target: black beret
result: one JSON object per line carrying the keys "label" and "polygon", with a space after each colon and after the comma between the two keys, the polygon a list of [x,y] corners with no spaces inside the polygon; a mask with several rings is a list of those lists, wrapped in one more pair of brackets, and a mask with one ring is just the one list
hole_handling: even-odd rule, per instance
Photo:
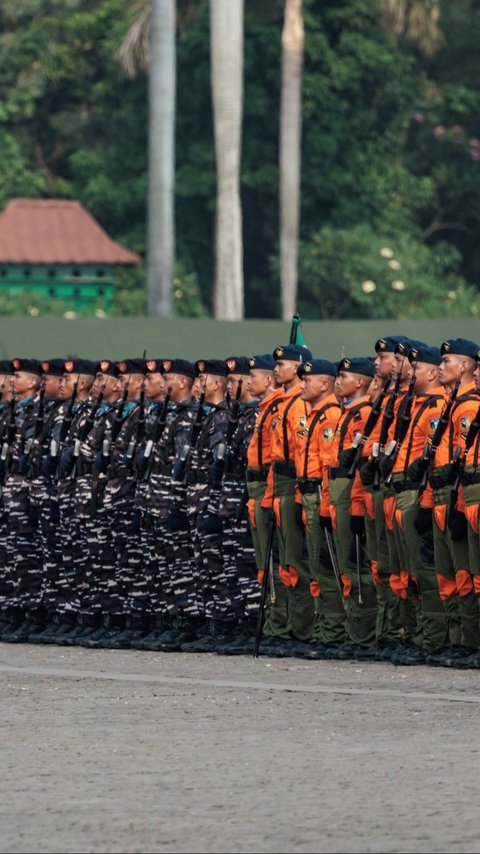
{"label": "black beret", "polygon": [[102,360],[97,363],[96,368],[96,374],[100,373],[106,376],[110,376],[117,377],[117,362],[113,360]]}
{"label": "black beret", "polygon": [[41,363],[41,368],[43,373],[47,375],[60,377],[64,375],[65,369],[64,370],[65,360],[62,358],[52,358],[54,359],[42,360]]}
{"label": "black beret", "polygon": [[441,356],[448,354],[467,356],[476,359],[479,349],[479,345],[469,339],[457,338],[455,339],[448,339],[441,344],[440,350]]}
{"label": "black beret", "polygon": [[250,370],[250,361],[249,357],[237,357],[233,356],[226,359],[226,362],[228,374],[237,374],[248,375]]}
{"label": "black beret", "polygon": [[162,358],[156,358],[154,359],[146,359],[145,364],[145,374],[159,373],[164,374],[164,362],[167,361]]}
{"label": "black beret", "polygon": [[297,372],[298,376],[301,378],[305,375],[328,375],[333,377],[337,377],[337,372],[336,365],[331,361],[324,359],[314,359],[308,361],[298,367]]}
{"label": "black beret", "polygon": [[439,347],[429,345],[418,341],[413,341],[408,356],[409,361],[412,362],[426,363],[439,366],[441,362],[441,356]]}
{"label": "black beret", "polygon": [[276,363],[273,355],[269,353],[263,354],[258,354],[250,358],[249,361],[250,370],[255,369],[272,371]]}
{"label": "black beret", "polygon": [[74,359],[69,359],[64,361],[64,373],[90,375],[95,376],[97,372],[97,362],[81,358],[76,358]]}
{"label": "black beret", "polygon": [[274,360],[285,360],[305,362],[312,360],[312,353],[306,346],[295,344],[287,344],[276,347],[273,353]]}
{"label": "black beret", "polygon": [[5,375],[12,375],[13,373],[12,365],[10,360],[0,360],[0,374]]}
{"label": "black beret", "polygon": [[338,374],[342,371],[364,375],[370,377],[375,377],[375,366],[369,357],[354,357],[350,358],[346,357],[338,362]]}
{"label": "black beret", "polygon": [[172,360],[166,359],[163,360],[163,372],[167,373],[184,375],[193,379],[196,377],[195,365],[191,362],[187,360],[178,358]]}
{"label": "black beret", "polygon": [[12,371],[26,372],[42,376],[42,369],[40,361],[35,359],[15,358],[11,362]]}
{"label": "black beret", "polygon": [[385,336],[377,340],[374,348],[377,354],[381,352],[385,352],[394,353],[397,345],[404,342],[408,343],[410,339],[406,336]]}
{"label": "black beret", "polygon": [[217,376],[227,376],[227,366],[224,360],[218,360],[214,359],[206,360],[200,359],[195,364],[195,369],[197,376],[201,374],[209,374]]}
{"label": "black beret", "polygon": [[146,368],[146,361],[142,358],[131,358],[127,359],[123,359],[117,363],[117,373],[119,376],[127,374],[145,374]]}

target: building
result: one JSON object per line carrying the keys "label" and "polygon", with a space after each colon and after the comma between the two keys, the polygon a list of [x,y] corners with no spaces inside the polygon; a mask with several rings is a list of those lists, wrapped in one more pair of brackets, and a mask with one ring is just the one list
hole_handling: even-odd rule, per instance
{"label": "building", "polygon": [[118,266],[139,264],[140,256],[112,240],[91,215],[76,201],[46,199],[12,199],[0,215],[0,297],[20,298],[28,294],[62,302],[70,309],[83,314],[92,314],[95,309],[101,309],[107,313],[111,310],[114,292],[115,270]]}

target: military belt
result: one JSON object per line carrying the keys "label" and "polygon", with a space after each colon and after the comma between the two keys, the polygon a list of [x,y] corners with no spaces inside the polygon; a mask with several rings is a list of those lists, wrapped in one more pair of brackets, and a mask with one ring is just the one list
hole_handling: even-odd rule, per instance
{"label": "military belt", "polygon": [[302,495],[311,494],[318,494],[318,491],[321,485],[321,479],[310,479],[305,481],[298,481],[298,489]]}
{"label": "military belt", "polygon": [[246,480],[251,483],[256,482],[266,482],[268,476],[269,466],[263,469],[259,467],[255,468],[253,467],[247,469],[246,474]]}
{"label": "military belt", "polygon": [[462,484],[466,486],[474,485],[480,483],[480,473],[476,474],[472,473],[464,473],[462,480]]}
{"label": "military belt", "polygon": [[349,468],[338,466],[340,467],[329,467],[329,476],[332,481],[338,478],[349,478]]}
{"label": "military belt", "polygon": [[273,470],[274,474],[292,478],[292,479],[296,477],[296,473],[295,466],[292,462],[288,461],[280,460],[274,460],[273,463]]}
{"label": "military belt", "polygon": [[394,491],[397,494],[407,490],[419,490],[419,484],[408,480],[402,481],[395,481],[391,484]]}

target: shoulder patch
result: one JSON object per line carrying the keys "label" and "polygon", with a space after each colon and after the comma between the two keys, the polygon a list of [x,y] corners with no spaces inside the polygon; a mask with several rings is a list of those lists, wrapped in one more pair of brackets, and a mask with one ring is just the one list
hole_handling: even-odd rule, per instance
{"label": "shoulder patch", "polygon": [[335,433],[333,427],[328,427],[323,430],[323,437],[326,441],[330,441],[334,436]]}

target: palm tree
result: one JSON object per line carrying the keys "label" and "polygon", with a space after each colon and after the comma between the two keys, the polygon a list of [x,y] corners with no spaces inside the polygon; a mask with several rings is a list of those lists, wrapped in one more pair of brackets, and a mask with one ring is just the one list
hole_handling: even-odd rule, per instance
{"label": "palm tree", "polygon": [[241,320],[244,314],[243,249],[240,186],[241,134],[243,93],[243,36],[244,0],[210,0],[211,56],[211,78],[214,120],[214,130],[217,176],[217,198],[215,248],[214,316],[218,319],[231,320]]}
{"label": "palm tree", "polygon": [[140,0],[138,15],[119,51],[119,57],[127,74],[134,77],[138,66],[149,71],[149,118],[148,141],[149,180],[148,185],[147,272],[148,311],[150,316],[171,317],[173,312],[173,283],[175,258],[174,204],[175,149],[176,57],[175,41],[176,19],[175,0]]}
{"label": "palm tree", "polygon": [[296,310],[298,279],[297,266],[300,211],[301,137],[301,113],[302,79],[304,41],[304,30],[302,10],[302,0],[286,0],[282,41],[282,80],[280,114],[280,269],[282,312],[283,320],[289,321]]}
{"label": "palm tree", "polygon": [[401,38],[408,38],[415,42],[420,51],[426,55],[433,55],[445,41],[439,28],[440,8],[439,0],[379,0],[382,22],[386,31]]}

